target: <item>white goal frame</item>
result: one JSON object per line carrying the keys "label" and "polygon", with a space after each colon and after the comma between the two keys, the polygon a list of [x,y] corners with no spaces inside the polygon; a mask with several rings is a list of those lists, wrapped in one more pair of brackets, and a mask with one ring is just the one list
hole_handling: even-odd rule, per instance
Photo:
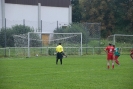
{"label": "white goal frame", "polygon": [[31,57],[30,52],[30,35],[31,33],[40,34],[75,34],[76,35],[77,34],[81,36],[80,39],[80,55],[82,55],[82,33],[52,33],[40,32],[28,32],[28,53],[27,57]]}
{"label": "white goal frame", "polygon": [[115,46],[116,40],[116,36],[127,36],[125,37],[133,36],[133,35],[129,35],[121,34],[116,34],[112,35],[108,36],[111,37],[112,36],[113,38],[113,43]]}

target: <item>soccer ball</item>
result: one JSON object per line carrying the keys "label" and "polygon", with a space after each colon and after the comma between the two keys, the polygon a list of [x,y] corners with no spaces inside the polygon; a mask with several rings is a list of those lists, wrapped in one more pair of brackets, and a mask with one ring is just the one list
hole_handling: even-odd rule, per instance
{"label": "soccer ball", "polygon": [[38,54],[36,54],[36,57],[38,57]]}

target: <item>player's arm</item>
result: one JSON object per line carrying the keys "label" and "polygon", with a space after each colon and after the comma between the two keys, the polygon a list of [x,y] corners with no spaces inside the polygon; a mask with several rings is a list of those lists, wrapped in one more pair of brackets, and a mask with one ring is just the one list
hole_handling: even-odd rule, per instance
{"label": "player's arm", "polygon": [[106,47],[104,50],[106,53],[107,55],[107,52]]}

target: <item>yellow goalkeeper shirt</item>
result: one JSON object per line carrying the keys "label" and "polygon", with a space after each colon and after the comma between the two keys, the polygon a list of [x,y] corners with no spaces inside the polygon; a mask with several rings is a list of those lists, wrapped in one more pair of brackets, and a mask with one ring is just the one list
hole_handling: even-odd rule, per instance
{"label": "yellow goalkeeper shirt", "polygon": [[63,52],[63,47],[60,45],[59,44],[56,48],[56,52]]}

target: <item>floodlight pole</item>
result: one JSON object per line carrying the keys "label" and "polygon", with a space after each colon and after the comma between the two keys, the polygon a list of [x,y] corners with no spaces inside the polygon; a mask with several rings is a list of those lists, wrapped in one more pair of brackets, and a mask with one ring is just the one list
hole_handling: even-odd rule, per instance
{"label": "floodlight pole", "polygon": [[30,33],[28,31],[28,57],[30,57]]}
{"label": "floodlight pole", "polygon": [[6,56],[6,17],[5,19],[5,58]]}
{"label": "floodlight pole", "polygon": [[81,35],[81,54],[80,54],[82,57],[82,32]]}
{"label": "floodlight pole", "polygon": [[115,46],[115,35],[114,33],[113,40],[114,42],[113,43]]}
{"label": "floodlight pole", "polygon": [[38,3],[38,31],[41,32],[41,3]]}
{"label": "floodlight pole", "polygon": [[2,19],[2,26],[4,29],[5,25],[5,0],[0,0],[1,4],[0,7],[2,8],[0,9],[2,14],[1,13]]}

